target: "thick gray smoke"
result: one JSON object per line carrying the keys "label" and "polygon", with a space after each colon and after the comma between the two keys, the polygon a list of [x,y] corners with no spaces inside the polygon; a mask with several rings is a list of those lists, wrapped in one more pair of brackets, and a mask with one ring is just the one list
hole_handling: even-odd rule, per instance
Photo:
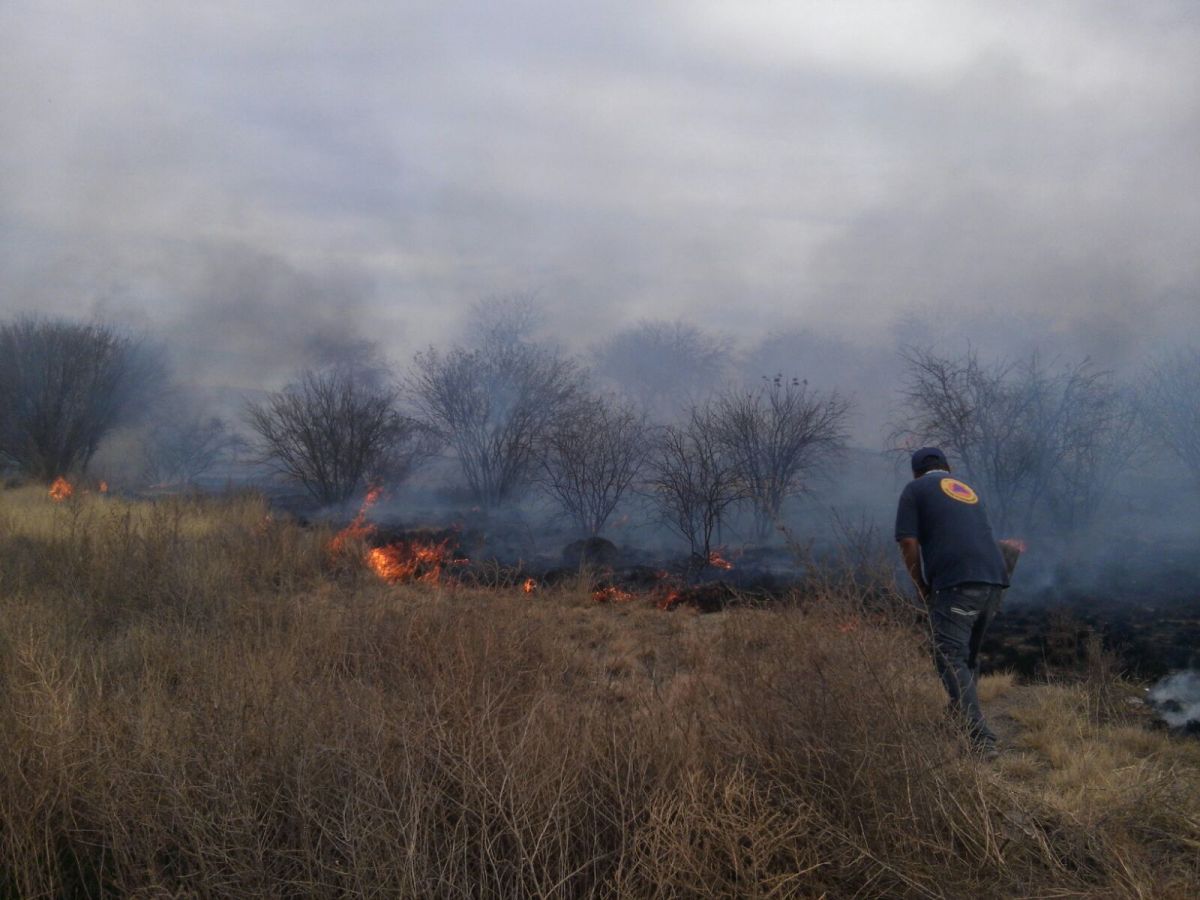
{"label": "thick gray smoke", "polygon": [[[757,4],[617,2],[579,7],[547,1],[338,5],[276,3],[119,7],[78,1],[49,13],[36,4],[7,4],[0,14],[0,317],[29,312],[123,323],[166,343],[187,406],[168,432],[224,438],[211,416],[236,429],[245,400],[282,387],[305,367],[346,366],[401,375],[419,349],[461,341],[472,330],[472,305],[486,296],[533,293],[543,313],[534,333],[594,366],[597,379],[668,418],[723,386],[795,378],[853,400],[849,452],[821,467],[808,494],[785,509],[798,531],[828,532],[831,510],[885,534],[905,472],[885,451],[906,345],[930,347],[945,356],[1082,361],[1134,385],[1148,363],[1200,333],[1200,198],[1195,161],[1200,154],[1200,14],[1189,0],[1100,5],[1082,2]],[[1198,553],[1195,480],[1153,439],[1130,443],[1120,479],[1088,527],[1034,545],[1021,569],[1033,593],[1186,583]],[[679,324],[693,344],[628,340],[645,323]],[[442,475],[426,479],[433,510]]]}
{"label": "thick gray smoke", "polygon": [[898,8],[881,0],[833,4],[604,4],[581,11],[544,0],[528,0],[500,14],[487,3],[359,5],[335,13],[289,3],[119,10],[80,2],[51,16],[33,4],[6,5],[0,25],[0,232],[0,308],[80,315],[99,307],[122,319],[132,316],[176,335],[182,366],[248,389],[278,380],[289,365],[311,362],[313,335],[338,345],[368,335],[396,357],[451,336],[458,316],[479,297],[516,290],[538,291],[562,339],[579,350],[642,319],[686,320],[749,345],[781,331],[805,331],[883,356],[914,332],[1022,352],[1031,340],[1094,355],[1102,365],[1128,365],[1162,340],[1196,330],[1200,278],[1193,240],[1200,218],[1194,161],[1200,148],[1196,7],[1184,0],[1118,5],[971,2]]}

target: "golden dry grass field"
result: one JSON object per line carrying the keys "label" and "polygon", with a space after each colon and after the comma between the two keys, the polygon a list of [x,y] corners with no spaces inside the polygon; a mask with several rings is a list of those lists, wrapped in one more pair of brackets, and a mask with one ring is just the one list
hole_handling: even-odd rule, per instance
{"label": "golden dry grass field", "polygon": [[920,628],[902,616],[871,612],[835,586],[774,608],[741,608],[713,615],[658,611],[650,603],[595,604],[587,585],[552,592],[381,584],[366,568],[335,564],[326,551],[330,532],[270,518],[260,499],[127,501],[91,493],[53,504],[40,489],[0,491],[0,897],[1146,897],[1200,897],[1200,743],[1149,730],[1123,701],[1133,687],[1099,677],[1072,683],[1020,685],[1007,677],[988,678],[983,692],[1013,748],[993,764],[975,760],[945,722],[943,700]]}

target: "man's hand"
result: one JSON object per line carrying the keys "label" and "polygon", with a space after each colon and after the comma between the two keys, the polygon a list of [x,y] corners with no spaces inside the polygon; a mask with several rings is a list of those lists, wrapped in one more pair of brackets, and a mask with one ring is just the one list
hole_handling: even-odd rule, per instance
{"label": "man's hand", "polygon": [[898,543],[904,563],[921,599],[927,602],[930,594],[930,586],[923,577],[919,544],[916,538],[907,537],[899,539]]}

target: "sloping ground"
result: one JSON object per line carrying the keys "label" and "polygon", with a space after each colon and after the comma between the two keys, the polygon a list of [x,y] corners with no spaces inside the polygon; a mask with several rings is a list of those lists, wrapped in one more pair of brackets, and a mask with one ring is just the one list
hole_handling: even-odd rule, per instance
{"label": "sloping ground", "polygon": [[1056,811],[1082,835],[1106,833],[1106,851],[1120,876],[1113,888],[1132,896],[1188,896],[1187,882],[1159,882],[1153,891],[1147,888],[1156,881],[1147,867],[1200,858],[1200,740],[1166,733],[1142,701],[1144,690],[1135,684],[1107,680],[1062,684],[1017,685],[1009,675],[984,677],[980,695],[1006,751],[994,764],[994,777]]}
{"label": "sloping ground", "polygon": [[1076,684],[1017,685],[1002,677],[986,681],[984,699],[1013,749],[992,765],[973,758],[945,722],[943,697],[920,633],[902,616],[868,608],[833,588],[784,608],[665,613],[645,603],[596,604],[587,583],[539,592],[382,584],[366,569],[329,561],[326,534],[270,519],[256,501],[129,504],[90,496],[69,507],[0,494],[0,896],[822,897],[1199,896],[1200,888],[1200,744],[1146,729],[1123,698],[1131,689],[1100,668]]}

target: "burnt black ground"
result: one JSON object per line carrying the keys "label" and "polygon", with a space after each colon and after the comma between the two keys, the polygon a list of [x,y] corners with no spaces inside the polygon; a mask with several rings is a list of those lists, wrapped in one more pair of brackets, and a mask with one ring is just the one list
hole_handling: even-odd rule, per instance
{"label": "burnt black ground", "polygon": [[1026,678],[1079,666],[1086,658],[1089,640],[1098,635],[1104,649],[1116,655],[1119,667],[1125,675],[1141,680],[1154,680],[1172,671],[1196,667],[1200,662],[1200,595],[1143,602],[1083,595],[1053,603],[1007,602],[995,620],[983,649],[985,671],[1011,670]]}

